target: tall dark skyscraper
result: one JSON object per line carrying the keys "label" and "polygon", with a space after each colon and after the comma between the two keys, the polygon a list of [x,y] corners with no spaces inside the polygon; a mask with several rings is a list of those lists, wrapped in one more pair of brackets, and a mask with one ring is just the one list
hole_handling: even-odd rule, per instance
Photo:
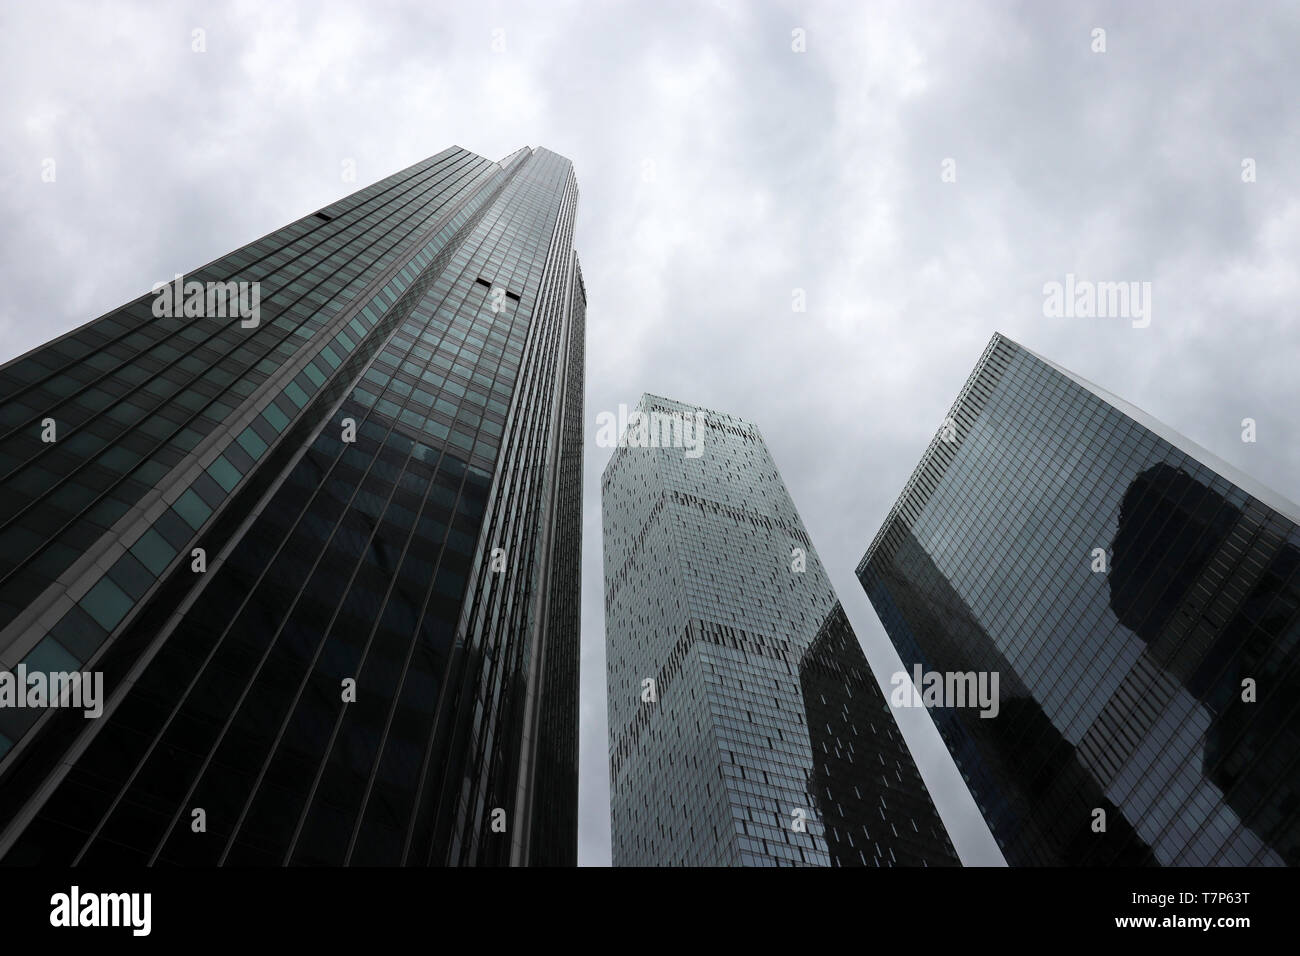
{"label": "tall dark skyscraper", "polygon": [[[646,394],[605,470],[602,482],[612,840],[614,865],[955,865],[958,858],[760,433],[753,425],[731,416]],[[609,425],[606,440],[621,429]]]}
{"label": "tall dark skyscraper", "polygon": [[544,149],[521,149],[498,163],[454,147],[326,207],[0,367],[0,672],[102,673],[105,705],[98,719],[66,707],[0,707],[0,856],[6,864],[573,864],[576,860],[579,582],[585,291],[572,240],[577,188],[571,162]]}
{"label": "tall dark skyscraper", "polygon": [[859,566],[858,576],[906,665],[937,671],[999,671],[1001,712],[990,720],[969,709],[934,709],[931,714],[1010,864],[1300,865],[1300,510],[1124,401],[996,334]]}

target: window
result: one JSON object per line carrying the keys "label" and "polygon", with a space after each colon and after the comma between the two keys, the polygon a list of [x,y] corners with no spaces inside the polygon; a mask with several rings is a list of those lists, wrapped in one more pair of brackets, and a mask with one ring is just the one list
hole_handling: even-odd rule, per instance
{"label": "window", "polygon": [[136,557],[156,575],[161,575],[176,553],[175,549],[155,530],[150,529],[129,549]]}
{"label": "window", "polygon": [[115,584],[107,578],[103,578],[86,595],[79,603],[82,608],[98,623],[108,631],[112,630],[121,620],[133,604],[129,597]]}

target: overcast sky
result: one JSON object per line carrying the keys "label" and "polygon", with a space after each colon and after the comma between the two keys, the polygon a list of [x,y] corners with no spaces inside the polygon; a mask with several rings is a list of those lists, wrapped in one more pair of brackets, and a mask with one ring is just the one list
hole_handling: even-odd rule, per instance
{"label": "overcast sky", "polygon": [[[588,290],[580,863],[609,863],[599,477],[611,450],[595,447],[595,416],[649,391],[741,415],[760,426],[872,664],[882,681],[901,666],[852,571],[995,329],[1127,399],[1293,500],[1299,488],[1300,125],[1293,102],[1300,85],[1300,7],[1294,4],[1106,3],[503,3],[44,3],[4,4],[0,16],[0,217],[0,362],[9,359],[185,272],[454,143],[497,160],[521,145],[546,146],[574,160],[581,192],[576,238]],[[965,862],[1002,860],[924,712],[895,711]],[[1044,283],[1083,280],[1151,282],[1151,319],[1045,317]],[[1258,442],[1241,442],[1242,418],[1257,420]],[[341,181],[347,159],[356,161],[357,183]],[[55,182],[41,181],[44,160],[55,160]],[[202,28],[207,52],[193,52],[193,30]]]}

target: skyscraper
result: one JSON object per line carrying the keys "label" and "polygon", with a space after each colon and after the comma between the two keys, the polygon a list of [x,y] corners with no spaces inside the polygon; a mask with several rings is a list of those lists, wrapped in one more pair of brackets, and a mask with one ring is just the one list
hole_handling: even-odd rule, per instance
{"label": "skyscraper", "polygon": [[732,416],[646,394],[627,425],[602,478],[612,843],[614,865],[953,865],[958,861],[942,824],[757,427]]}
{"label": "skyscraper", "polygon": [[1300,864],[1300,510],[1131,405],[1004,337],[995,335],[858,568],[858,576],[905,664],[939,672],[999,671],[1002,702],[995,719],[953,706],[931,712],[1007,860],[1013,865],[1106,864]]}
{"label": "skyscraper", "polygon": [[105,703],[99,718],[66,707],[0,708],[0,856],[5,863],[316,864],[483,864],[576,862],[577,677],[585,291],[572,239],[577,190],[571,162],[544,149],[521,149],[496,163],[455,146],[291,224],[0,367],[0,622],[0,671],[102,674]]}

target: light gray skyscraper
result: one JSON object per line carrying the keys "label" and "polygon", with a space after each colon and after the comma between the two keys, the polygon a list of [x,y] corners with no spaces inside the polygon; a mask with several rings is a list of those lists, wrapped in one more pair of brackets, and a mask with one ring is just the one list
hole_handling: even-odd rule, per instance
{"label": "light gray skyscraper", "polygon": [[[735,417],[646,394],[606,468],[602,482],[612,839],[615,865],[931,865],[957,863],[945,830],[757,427]],[[606,436],[620,430],[606,421]]]}

